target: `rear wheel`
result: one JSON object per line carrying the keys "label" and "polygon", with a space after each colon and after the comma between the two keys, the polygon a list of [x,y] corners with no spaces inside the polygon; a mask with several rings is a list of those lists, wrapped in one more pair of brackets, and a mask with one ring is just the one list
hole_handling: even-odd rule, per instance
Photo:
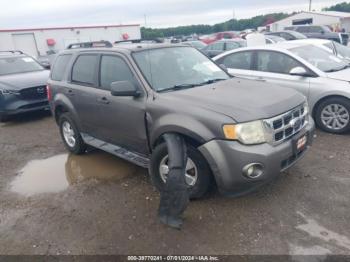
{"label": "rear wheel", "polygon": [[[205,159],[197,149],[187,144],[188,162],[187,160],[185,179],[190,191],[190,199],[197,199],[203,197],[209,190],[212,178],[210,168]],[[169,171],[168,160],[169,162],[167,145],[164,142],[156,147],[152,155],[151,160],[150,175],[155,186],[160,191],[164,188]]]}
{"label": "rear wheel", "polygon": [[347,99],[339,97],[334,97],[324,100],[326,101],[321,102],[317,108],[316,113],[316,121],[319,127],[323,130],[330,133],[338,134],[342,134],[350,131],[350,101]]}
{"label": "rear wheel", "polygon": [[63,113],[59,118],[59,127],[61,136],[66,148],[71,152],[75,154],[81,154],[85,152],[86,150],[86,145],[83,140],[76,126],[69,113]]}

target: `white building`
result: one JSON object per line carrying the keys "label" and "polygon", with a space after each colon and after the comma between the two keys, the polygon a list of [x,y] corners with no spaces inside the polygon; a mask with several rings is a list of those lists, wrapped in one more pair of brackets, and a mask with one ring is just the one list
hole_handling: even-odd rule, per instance
{"label": "white building", "polygon": [[112,43],[116,41],[140,39],[141,38],[140,25],[133,24],[135,25],[116,25],[94,26],[65,27],[55,28],[16,29],[2,30],[0,28],[0,50],[20,50],[35,57],[45,56],[53,51],[58,51],[66,48],[69,44],[78,42],[97,41],[104,40],[109,41]]}
{"label": "white building", "polygon": [[273,23],[269,25],[271,31],[279,31],[284,30],[285,27],[296,25],[312,24],[315,25],[327,25],[333,28],[345,29],[348,32],[350,32],[350,13],[330,11],[322,11],[320,12],[301,12],[281,20]]}

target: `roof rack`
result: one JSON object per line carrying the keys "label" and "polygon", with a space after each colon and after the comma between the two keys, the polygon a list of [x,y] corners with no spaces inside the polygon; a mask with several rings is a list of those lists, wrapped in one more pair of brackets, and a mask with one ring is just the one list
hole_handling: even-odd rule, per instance
{"label": "roof rack", "polygon": [[6,50],[4,51],[0,51],[0,54],[5,53],[17,54],[15,53],[19,54],[25,54],[21,51],[19,50]]}
{"label": "roof rack", "polygon": [[113,47],[113,45],[108,41],[93,41],[91,42],[87,42],[73,43],[67,46],[67,49],[86,48],[90,48],[103,47]]}
{"label": "roof rack", "polygon": [[114,44],[131,43],[163,43],[164,41],[163,39],[157,38],[154,38],[150,39],[139,39],[129,40],[115,41]]}

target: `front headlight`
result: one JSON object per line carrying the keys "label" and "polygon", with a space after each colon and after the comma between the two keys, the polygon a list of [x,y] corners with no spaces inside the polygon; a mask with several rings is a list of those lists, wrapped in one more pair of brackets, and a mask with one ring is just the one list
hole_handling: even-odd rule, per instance
{"label": "front headlight", "polygon": [[223,127],[223,131],[226,139],[233,140],[237,140],[244,144],[259,144],[267,142],[265,132],[262,121],[258,120],[259,121],[255,121],[241,124],[232,124],[224,125]]}

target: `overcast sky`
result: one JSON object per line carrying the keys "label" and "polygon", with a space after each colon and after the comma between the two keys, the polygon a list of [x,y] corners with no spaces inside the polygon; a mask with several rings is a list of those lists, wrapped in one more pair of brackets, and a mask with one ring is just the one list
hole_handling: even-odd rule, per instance
{"label": "overcast sky", "polygon": [[[148,27],[163,27],[194,24],[212,24],[222,22],[230,19],[234,17],[238,19],[274,12],[287,12],[308,10],[308,6],[309,0],[198,0],[92,0],[0,0],[0,29],[69,26],[86,25],[121,24],[130,24],[136,23],[144,26],[146,21]],[[345,1],[343,0],[313,0],[313,9],[318,10],[324,7]]]}

